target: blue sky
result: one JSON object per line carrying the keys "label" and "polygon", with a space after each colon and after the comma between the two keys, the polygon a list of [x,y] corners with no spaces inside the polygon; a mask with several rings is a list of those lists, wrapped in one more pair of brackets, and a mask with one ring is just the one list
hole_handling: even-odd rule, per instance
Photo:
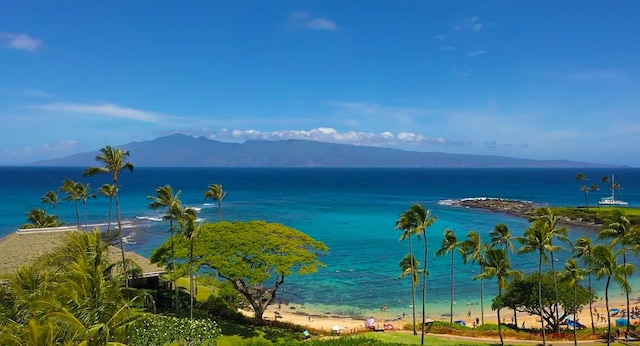
{"label": "blue sky", "polygon": [[640,166],[640,37],[640,1],[175,1],[0,1],[0,164],[19,164],[153,138],[178,132],[225,141],[295,138],[400,148],[406,150],[498,155],[537,159],[561,159]]}

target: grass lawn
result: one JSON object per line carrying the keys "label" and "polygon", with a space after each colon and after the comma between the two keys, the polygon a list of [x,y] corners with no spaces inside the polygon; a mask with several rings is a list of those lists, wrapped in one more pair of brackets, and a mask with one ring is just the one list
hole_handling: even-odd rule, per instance
{"label": "grass lawn", "polygon": [[[421,335],[414,336],[411,332],[403,333],[394,332],[390,333],[384,333],[372,332],[372,333],[363,334],[368,337],[374,338],[385,342],[412,345],[421,345]],[[467,341],[453,338],[447,340],[446,336],[442,337],[435,337],[427,334],[425,337],[425,345],[471,345],[475,346],[482,345],[495,345],[496,342],[487,343]]]}
{"label": "grass lawn", "polygon": [[[199,284],[197,286],[197,293],[195,297],[197,301],[206,301],[211,294],[212,294],[211,288],[212,287]],[[189,279],[188,277],[185,277],[177,279],[176,284],[179,287],[185,288],[188,292],[189,288]]]}

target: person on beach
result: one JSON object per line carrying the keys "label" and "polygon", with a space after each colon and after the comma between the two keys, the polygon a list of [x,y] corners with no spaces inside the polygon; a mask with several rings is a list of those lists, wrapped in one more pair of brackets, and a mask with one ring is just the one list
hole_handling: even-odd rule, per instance
{"label": "person on beach", "polygon": [[469,309],[467,313],[467,316],[470,317],[471,317],[472,311],[471,313],[471,309]]}

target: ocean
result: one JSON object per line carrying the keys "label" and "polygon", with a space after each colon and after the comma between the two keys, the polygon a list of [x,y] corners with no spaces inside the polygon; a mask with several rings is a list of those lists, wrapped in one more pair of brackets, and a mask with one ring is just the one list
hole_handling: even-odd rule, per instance
{"label": "ocean", "polygon": [[[277,298],[303,306],[310,311],[353,316],[364,316],[379,312],[381,307],[387,307],[389,314],[411,313],[410,278],[399,279],[401,259],[408,253],[408,241],[398,242],[401,232],[395,229],[395,220],[414,203],[421,203],[439,219],[428,231],[429,250],[428,315],[434,319],[449,313],[450,257],[434,258],[435,251],[440,247],[445,229],[453,229],[462,240],[471,229],[478,231],[486,243],[496,223],[506,223],[515,236],[520,236],[528,226],[527,220],[502,214],[449,206],[448,201],[461,198],[490,197],[530,201],[543,205],[560,206],[583,206],[586,200],[575,175],[580,171],[591,179],[588,184],[600,182],[600,177],[614,173],[622,188],[616,196],[640,208],[640,169],[463,169],[349,169],[297,168],[139,168],[132,173],[122,172],[120,196],[122,217],[132,224],[124,232],[134,244],[127,244],[125,249],[147,256],[168,238],[168,225],[160,220],[164,212],[149,209],[147,196],[153,196],[157,187],[170,184],[175,191],[181,190],[182,204],[200,209],[199,215],[203,220],[215,222],[218,218],[216,201],[203,199],[208,184],[222,184],[228,195],[223,201],[222,212],[224,221],[262,220],[286,224],[326,243],[330,250],[321,260],[328,266],[311,275],[288,277]],[[13,232],[26,221],[25,213],[34,207],[53,209],[39,201],[47,191],[58,189],[66,178],[91,184],[93,190],[110,181],[110,175],[82,178],[84,168],[0,167],[0,237]],[[455,256],[455,314],[465,314],[469,308],[479,312],[479,282],[470,279],[479,273],[477,265],[464,265],[460,256]],[[107,222],[108,198],[99,196],[88,202],[89,223]],[[537,271],[537,258],[533,255],[512,255],[512,266],[527,273]],[[75,210],[72,202],[60,201],[56,212],[68,224],[75,225]],[[495,279],[485,282],[485,310],[490,311],[490,301],[497,291]],[[570,227],[570,239],[588,235],[597,242],[597,230]],[[602,191],[589,193],[590,205],[609,194],[608,188],[600,184]],[[557,254],[556,268],[561,269],[570,254],[566,251]],[[422,260],[423,243],[414,241],[415,255]],[[613,288],[612,297],[622,297],[619,288]],[[596,289],[603,290],[604,282],[596,282]],[[640,287],[640,280],[633,278],[635,288]],[[636,264],[640,265],[636,256],[630,256]]]}

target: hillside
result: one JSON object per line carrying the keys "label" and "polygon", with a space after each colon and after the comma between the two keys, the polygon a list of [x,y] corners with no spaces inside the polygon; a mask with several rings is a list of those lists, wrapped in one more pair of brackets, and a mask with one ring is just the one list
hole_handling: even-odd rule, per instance
{"label": "hillside", "polygon": [[[128,143],[117,147],[131,151],[130,161],[137,166],[162,167],[383,167],[408,168],[567,168],[623,167],[613,165],[555,160],[533,160],[499,156],[454,154],[435,152],[417,152],[385,148],[329,143],[301,140],[263,141],[254,140],[241,143],[230,143],[211,140],[201,137],[197,138],[180,134],[175,134],[148,141]],[[94,164],[98,149],[92,151],[55,159],[35,162],[37,166],[89,166]]]}

